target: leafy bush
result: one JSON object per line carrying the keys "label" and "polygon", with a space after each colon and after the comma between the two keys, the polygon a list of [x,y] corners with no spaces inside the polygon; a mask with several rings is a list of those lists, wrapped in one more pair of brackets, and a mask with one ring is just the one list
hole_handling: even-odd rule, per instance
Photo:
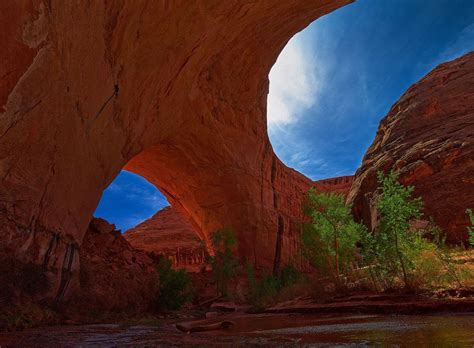
{"label": "leafy bush", "polygon": [[308,193],[304,211],[305,215],[310,218],[309,223],[304,224],[303,232],[301,235],[302,253],[312,264],[325,274],[329,274],[338,287],[341,285],[341,272],[348,272],[357,261],[356,244],[366,233],[366,227],[353,221],[349,206],[345,205],[345,199],[343,195],[332,193],[319,193],[314,189],[310,189]]}
{"label": "leafy bush", "polygon": [[420,198],[411,198],[414,188],[410,186],[406,187],[398,182],[398,174],[393,171],[386,175],[381,172],[378,173],[379,187],[379,196],[377,203],[380,224],[374,234],[368,233],[364,234],[362,240],[364,260],[369,267],[371,276],[375,285],[380,284],[383,289],[393,288],[399,279],[408,288],[432,287],[456,283],[460,287],[464,272],[462,267],[458,267],[451,256],[451,252],[445,243],[446,237],[442,230],[434,224],[432,218],[427,231],[432,241],[423,238],[422,231],[413,231],[410,224],[412,220],[420,217],[423,204]]}
{"label": "leafy bush", "polygon": [[186,302],[192,300],[193,296],[192,285],[192,281],[190,277],[184,269],[173,270],[171,261],[165,258],[161,258],[158,264],[157,268],[159,275],[159,295],[156,303],[157,309],[172,310],[178,310]]}
{"label": "leafy bush", "polygon": [[[417,263],[416,275],[419,276],[420,271],[425,263],[433,265],[427,267],[432,275],[433,273],[433,277],[425,279],[424,285],[432,286],[437,285],[449,285],[454,283],[462,287],[463,267],[459,267],[454,260],[452,256],[452,251],[446,244],[446,235],[434,222],[431,218],[428,231],[432,238],[432,243],[429,244],[429,248],[432,254],[429,260],[423,260],[423,252]],[[437,263],[441,267],[436,267]]]}
{"label": "leafy bush", "polygon": [[291,264],[289,264],[279,269],[278,274],[275,276],[278,278],[279,290],[280,290],[284,288],[295,284],[300,280],[301,276],[300,272]]}
{"label": "leafy bush", "polygon": [[255,307],[259,309],[277,300],[278,296],[284,290],[296,284],[300,280],[301,276],[295,267],[291,265],[287,265],[279,269],[278,273],[271,275],[265,274],[259,279],[255,276],[255,272],[252,263],[247,262],[246,267],[249,289],[249,294],[248,298],[250,303]]}
{"label": "leafy bush", "polygon": [[236,276],[237,269],[239,265],[239,259],[235,255],[237,252],[237,240],[232,229],[225,228],[215,231],[211,236],[211,240],[214,251],[214,256],[208,255],[206,258],[212,269],[216,284],[217,295],[228,296],[228,284],[230,280]]}
{"label": "leafy bush", "polygon": [[[376,205],[379,215],[379,223],[374,233],[368,232],[366,228],[354,222],[350,213],[350,207],[344,206],[344,197],[333,193],[318,193],[313,189],[308,192],[305,213],[311,220],[305,225],[301,238],[303,255],[324,274],[333,279],[336,287],[341,286],[341,274],[345,272],[344,280],[353,281],[347,285],[368,286],[370,278],[373,288],[385,290],[402,284],[407,288],[430,288],[456,285],[461,286],[472,279],[468,267],[459,260],[453,258],[453,251],[445,245],[446,235],[432,220],[424,230],[414,230],[412,221],[421,217],[423,204],[420,198],[412,198],[414,188],[410,186],[406,187],[398,182],[398,174],[392,171],[386,175],[381,172],[377,173],[379,184]],[[474,214],[467,210],[473,226],[468,228],[470,238],[474,240]],[[364,264],[363,268],[354,269],[359,264]],[[272,284],[264,279],[267,288]],[[428,234],[430,240],[424,238],[424,234]]]}
{"label": "leafy bush", "polygon": [[468,240],[470,245],[473,246],[474,246],[474,214],[472,211],[472,209],[468,209],[467,208],[466,213],[469,217],[471,226],[469,226],[467,227],[468,231]]}
{"label": "leafy bush", "polygon": [[377,207],[380,217],[378,229],[374,234],[367,233],[363,239],[363,250],[365,261],[370,264],[374,265],[372,276],[386,288],[392,287],[397,278],[401,278],[406,287],[409,287],[409,276],[414,271],[416,257],[428,247],[428,242],[422,238],[420,234],[410,230],[410,220],[421,217],[422,202],[420,198],[411,198],[414,188],[410,186],[406,187],[398,182],[398,174],[392,171],[386,177],[383,172],[378,172],[379,190],[379,197],[377,201]]}

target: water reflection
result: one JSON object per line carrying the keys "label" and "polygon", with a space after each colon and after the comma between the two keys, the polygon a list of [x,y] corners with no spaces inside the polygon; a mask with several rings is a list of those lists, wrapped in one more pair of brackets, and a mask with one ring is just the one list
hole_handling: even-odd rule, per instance
{"label": "water reflection", "polygon": [[[249,334],[253,336],[264,336],[274,340],[289,341],[304,343],[356,343],[374,345],[385,345],[429,347],[474,347],[474,315],[468,313],[467,315],[403,316],[365,316],[327,317],[323,319],[317,317],[299,316],[291,316],[268,318],[271,322],[264,328],[260,327]],[[258,325],[262,321],[256,321]]]}

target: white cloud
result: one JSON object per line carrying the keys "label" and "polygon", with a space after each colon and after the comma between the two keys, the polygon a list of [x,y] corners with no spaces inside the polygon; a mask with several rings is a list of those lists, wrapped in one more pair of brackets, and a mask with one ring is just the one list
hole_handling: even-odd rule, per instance
{"label": "white cloud", "polygon": [[301,127],[317,115],[313,112],[308,114],[308,111],[318,105],[319,99],[323,90],[325,77],[328,64],[324,64],[324,60],[314,48],[319,40],[319,34],[314,32],[310,34],[303,32],[293,37],[284,48],[270,72],[269,77],[270,83],[267,101],[267,119],[269,136],[273,147],[278,156],[288,165],[308,175],[314,167],[321,168],[326,165],[323,160],[318,160],[310,141],[300,136]]}
{"label": "white cloud", "polygon": [[322,77],[319,73],[318,67],[309,44],[298,34],[290,40],[281,53],[271,70],[269,76],[270,83],[267,101],[267,119],[269,127],[279,126],[294,123],[301,115],[306,110],[312,107],[317,101],[317,97],[321,87],[322,81]]}

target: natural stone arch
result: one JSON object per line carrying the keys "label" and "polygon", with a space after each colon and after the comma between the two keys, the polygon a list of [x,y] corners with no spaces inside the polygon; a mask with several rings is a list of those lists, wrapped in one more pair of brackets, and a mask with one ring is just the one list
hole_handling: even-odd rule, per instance
{"label": "natural stone arch", "polygon": [[[77,263],[75,252],[80,246],[89,221],[103,191],[123,167],[144,176],[161,189],[207,234],[216,227],[227,224],[237,230],[241,247],[240,254],[263,266],[278,265],[282,257],[289,257],[295,247],[295,226],[300,214],[299,199],[312,181],[280,163],[274,154],[266,132],[266,97],[268,90],[268,73],[282,48],[293,35],[317,18],[347,4],[351,0],[309,0],[247,2],[243,1],[152,1],[74,2],[33,0],[21,2],[11,0],[0,3],[2,39],[0,100],[3,108],[0,118],[0,218],[2,222],[1,247],[20,258],[44,264],[46,268],[73,269]],[[257,253],[254,248],[259,244],[267,246]],[[172,177],[174,173],[183,173],[186,177]]]}

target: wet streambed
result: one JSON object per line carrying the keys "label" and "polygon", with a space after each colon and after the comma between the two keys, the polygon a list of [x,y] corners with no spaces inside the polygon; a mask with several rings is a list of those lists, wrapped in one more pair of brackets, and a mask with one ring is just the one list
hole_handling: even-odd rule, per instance
{"label": "wet streambed", "polygon": [[312,315],[290,314],[248,315],[244,314],[221,317],[206,322],[215,322],[224,318],[232,321],[236,324],[229,330],[187,334],[179,332],[171,322],[155,326],[135,326],[115,324],[105,325],[85,325],[52,327],[41,329],[28,330],[21,332],[0,334],[0,346],[55,346],[151,346],[190,345],[223,346],[227,345],[238,346],[261,345],[294,346],[308,345],[315,346],[373,346],[384,346],[469,347],[474,347],[474,314],[465,314],[459,315],[451,314],[403,316],[355,315]]}

